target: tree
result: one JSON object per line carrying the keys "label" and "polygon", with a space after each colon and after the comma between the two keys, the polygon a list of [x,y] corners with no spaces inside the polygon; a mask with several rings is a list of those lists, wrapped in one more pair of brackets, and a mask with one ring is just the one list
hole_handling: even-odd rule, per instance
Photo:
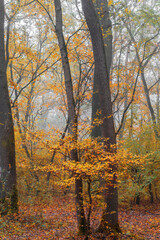
{"label": "tree", "polygon": [[[105,53],[104,42],[100,25],[99,21],[96,14],[94,6],[92,0],[82,0],[82,6],[91,37],[95,63],[94,84],[98,92],[98,106],[101,112],[101,118],[102,122],[100,126],[101,135],[105,140],[105,150],[115,154],[116,148],[115,149],[116,142],[116,138],[114,126],[112,110],[111,97],[109,82],[109,71],[107,71],[107,66]],[[111,180],[108,184],[102,176],[102,178],[104,199],[106,206],[104,210],[101,222],[99,227],[99,231],[106,232],[110,231],[115,231],[120,232],[118,221],[118,194],[117,190],[116,163],[110,163],[109,168],[109,172],[113,174]]]}
{"label": "tree", "polygon": [[[56,24],[55,28],[57,37],[58,38],[59,46],[61,54],[63,70],[64,71],[65,85],[66,92],[67,98],[68,116],[69,126],[69,132],[71,135],[73,139],[73,141],[77,142],[77,116],[75,106],[75,102],[73,94],[73,90],[71,73],[70,68],[68,57],[68,54],[63,34],[62,27],[62,13],[60,0],[54,0],[55,5],[56,17]],[[83,202],[83,195],[82,190],[83,192],[82,180],[81,176],[77,176],[75,179],[75,186],[76,204],[77,214],[78,226],[79,232],[85,234],[86,232],[86,222],[84,213]],[[78,153],[76,148],[72,150],[71,151],[71,160],[78,162]]]}
{"label": "tree", "polygon": [[[9,205],[10,205],[12,211],[15,212],[18,210],[17,200],[18,201],[17,195],[16,182],[16,176],[15,155],[15,151],[14,132],[13,125],[12,116],[9,98],[7,81],[6,66],[5,54],[4,31],[4,1],[2,0],[0,2],[0,53],[1,51],[0,58],[0,198],[2,203],[1,208],[1,213],[8,210],[3,207]],[[9,197],[10,201],[7,205],[6,202]]]}

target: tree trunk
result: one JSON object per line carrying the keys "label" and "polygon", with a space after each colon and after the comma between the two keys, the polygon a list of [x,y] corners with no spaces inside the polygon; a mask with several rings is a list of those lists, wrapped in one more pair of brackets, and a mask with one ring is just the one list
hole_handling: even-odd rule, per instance
{"label": "tree trunk", "polygon": [[150,199],[150,203],[153,203],[154,202],[154,198],[152,190],[152,183],[150,183],[148,187],[149,189]]}
{"label": "tree trunk", "polygon": [[[68,114],[69,124],[69,133],[71,134],[73,141],[77,142],[77,118],[74,99],[73,92],[72,80],[70,68],[67,49],[64,38],[62,28],[62,13],[61,4],[60,0],[54,0],[56,15],[56,28],[55,28],[60,50],[62,60],[62,64],[64,73],[65,82],[65,86],[67,97]],[[87,230],[83,204],[83,185],[82,178],[81,176],[77,176],[75,180],[75,188],[77,217],[79,234],[86,234]],[[78,156],[77,149],[75,149],[71,151],[71,160],[78,162]]]}
{"label": "tree trunk", "polygon": [[[157,88],[157,101],[156,105],[157,113],[157,120],[158,130],[160,127],[160,93],[159,89],[160,85],[158,81]],[[160,77],[159,80],[160,82]]]}
{"label": "tree trunk", "polygon": [[131,116],[130,122],[129,133],[129,138],[131,138],[132,140],[133,136],[133,126],[134,122],[133,118],[134,120],[133,113],[133,102],[131,105],[131,110],[130,115],[131,113],[130,117]]}
{"label": "tree trunk", "polygon": [[[95,1],[94,2],[94,6],[97,16],[97,22],[99,18],[99,21],[103,34],[104,47],[106,64],[107,71],[109,77],[112,58],[112,41],[111,22],[109,17],[109,13],[108,4],[106,0],[97,0]],[[92,130],[92,136],[95,137],[101,137],[101,132],[100,125],[96,125],[94,126],[94,120],[98,118],[100,119],[102,117],[99,113],[101,112],[99,98],[98,87],[95,80],[94,82],[93,88],[92,107],[92,125],[95,127]]]}
{"label": "tree trunk", "polygon": [[151,103],[151,101],[148,88],[146,81],[144,72],[144,68],[141,68],[141,78],[143,85],[146,98],[147,102],[151,117],[153,125],[154,132],[156,137],[159,138],[160,138],[160,137],[157,130],[156,119],[155,113]]}
{"label": "tree trunk", "polygon": [[[92,0],[81,0],[83,10],[86,20],[90,32],[92,43],[95,64],[94,83],[97,89],[99,101],[99,104],[101,112],[101,118],[102,122],[100,126],[101,134],[103,138],[109,140],[105,140],[106,151],[115,152],[115,147],[111,147],[116,144],[116,138],[113,119],[110,88],[109,85],[109,71],[107,71],[107,67],[104,44],[101,28],[94,7]],[[110,164],[109,168],[110,168],[109,172],[113,174],[112,180],[108,184],[103,178],[104,198],[106,207],[104,210],[99,228],[99,231],[104,232],[115,231],[120,232],[118,221],[118,194],[117,189],[116,164]]]}
{"label": "tree trunk", "polygon": [[98,17],[102,32],[103,36],[104,46],[105,54],[106,64],[108,75],[110,74],[110,70],[112,61],[112,31],[111,27],[112,27],[110,18],[109,13],[108,3],[107,0],[96,0],[95,4],[94,4],[97,16]]}
{"label": "tree trunk", "polygon": [[[129,56],[130,46],[128,46],[126,55],[125,66],[126,70],[125,73],[126,71],[125,78],[125,82],[128,87],[129,82],[128,84],[128,72],[127,68],[128,66],[128,62]],[[124,110],[127,108],[128,104],[128,89],[129,88],[125,87],[124,94]],[[121,141],[123,138],[123,136],[125,128],[126,120],[126,115],[123,121],[121,129],[119,135],[119,140]]]}
{"label": "tree trunk", "polygon": [[8,209],[10,204],[12,212],[17,212],[18,208],[17,199],[16,181],[16,177],[15,154],[15,150],[14,133],[12,117],[10,104],[8,90],[6,71],[5,55],[4,38],[4,1],[0,0],[0,200],[5,204],[1,204],[1,212],[6,211],[7,213],[7,209],[2,209],[6,203],[6,199],[10,199],[7,207]]}

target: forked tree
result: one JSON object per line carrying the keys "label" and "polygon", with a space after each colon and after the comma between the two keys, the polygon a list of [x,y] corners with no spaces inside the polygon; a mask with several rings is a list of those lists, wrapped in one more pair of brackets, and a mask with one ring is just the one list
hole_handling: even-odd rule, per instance
{"label": "forked tree", "polygon": [[[105,149],[107,152],[114,153],[116,152],[116,137],[113,118],[112,110],[111,95],[109,83],[109,65],[107,68],[107,63],[106,58],[104,40],[102,34],[101,25],[96,13],[94,4],[93,4],[92,0],[81,0],[83,10],[89,30],[91,37],[92,44],[94,57],[95,66],[94,79],[94,92],[96,89],[96,94],[93,93],[93,110],[95,114],[98,109],[101,113],[101,120],[102,122],[100,126],[100,136],[104,138],[105,145]],[[118,221],[118,195],[117,186],[116,167],[116,163],[109,163],[109,168],[108,173],[112,174],[112,179],[108,183],[102,176],[101,182],[103,185],[103,191],[105,206],[106,206],[103,212],[102,219],[98,230],[101,232],[105,232],[112,231],[120,232]],[[99,134],[98,128],[92,135],[97,138]],[[112,55],[108,55],[108,59],[111,59]],[[97,116],[92,114],[93,118]],[[98,104],[94,104],[96,101]]]}

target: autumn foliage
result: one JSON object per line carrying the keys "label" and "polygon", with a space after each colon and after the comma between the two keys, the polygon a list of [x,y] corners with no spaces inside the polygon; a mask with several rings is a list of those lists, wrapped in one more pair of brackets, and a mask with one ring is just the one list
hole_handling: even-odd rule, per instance
{"label": "autumn foliage", "polygon": [[[94,58],[90,36],[79,1],[60,1],[62,6],[63,29],[65,47],[68,54],[68,62],[70,69],[74,102],[73,103],[75,114],[74,122],[70,121],[68,97],[66,89],[67,80],[64,73],[63,55],[57,39],[55,9],[54,1],[47,0],[19,1],[14,0],[5,2],[6,19],[5,26],[6,55],[8,51],[7,74],[11,108],[14,124],[16,159],[18,197],[19,212],[13,214],[8,206],[10,202],[0,201],[1,212],[0,221],[0,239],[121,239],[159,239],[160,214],[158,209],[160,198],[160,114],[159,39],[159,13],[160,6],[158,1],[151,1],[153,4],[142,1],[101,1],[102,5],[97,12],[98,18],[103,21],[103,2],[108,4],[112,26],[113,57],[110,72],[110,84],[112,107],[112,114],[108,116],[102,116],[102,110],[96,111],[96,117],[92,118],[92,98],[97,92],[93,92],[94,72]],[[119,198],[119,222],[122,233],[117,234],[109,229],[107,234],[96,232],[102,216],[102,212],[106,207],[103,195],[109,188],[114,177],[118,178],[114,188],[118,188]],[[82,181],[82,196],[87,230],[85,236],[79,235],[77,221],[75,200],[76,196],[75,187],[77,179]],[[91,136],[93,129],[101,127],[105,119],[113,117],[117,144],[108,144],[109,138]],[[107,38],[110,33],[101,28],[103,39]],[[77,160],[72,159],[74,150],[77,154]],[[95,9],[99,1],[92,1]]]}

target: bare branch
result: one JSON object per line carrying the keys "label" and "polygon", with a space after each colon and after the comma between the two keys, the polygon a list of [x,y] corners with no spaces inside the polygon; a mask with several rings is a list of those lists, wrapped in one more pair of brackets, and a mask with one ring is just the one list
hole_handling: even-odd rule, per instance
{"label": "bare branch", "polygon": [[160,82],[160,77],[155,83],[148,88],[148,92],[149,91],[159,82]]}
{"label": "bare branch", "polygon": [[122,127],[126,113],[129,108],[131,104],[134,100],[134,97],[136,89],[138,79],[139,75],[140,69],[139,69],[137,74],[135,82],[133,91],[131,100],[130,101],[128,104],[128,105],[124,111],[123,114],[122,118],[121,123],[117,131],[116,132],[116,136],[118,134]]}

